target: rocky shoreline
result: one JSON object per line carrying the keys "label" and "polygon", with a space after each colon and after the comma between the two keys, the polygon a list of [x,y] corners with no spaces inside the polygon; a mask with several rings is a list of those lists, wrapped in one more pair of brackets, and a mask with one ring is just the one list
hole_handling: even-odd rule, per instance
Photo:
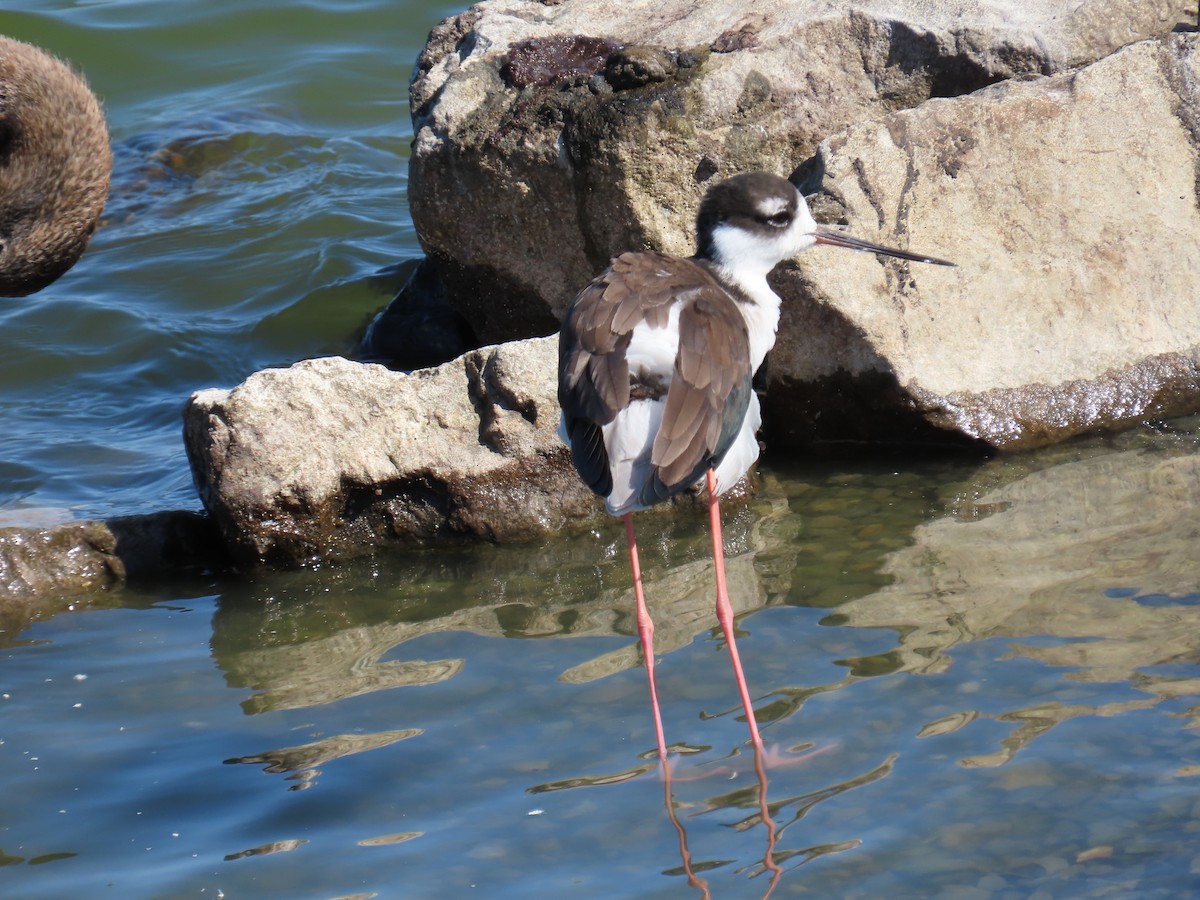
{"label": "rocky shoreline", "polygon": [[0,586],[15,616],[38,596],[53,604],[141,577],[341,558],[444,539],[526,540],[590,520],[601,509],[576,478],[556,434],[555,323],[576,290],[622,249],[648,247],[688,255],[695,207],[709,180],[756,168],[788,175],[810,195],[816,217],[865,238],[949,257],[957,269],[922,269],[864,254],[809,254],[772,277],[785,305],[779,340],[763,377],[766,441],[778,453],[878,444],[998,451],[1022,450],[1200,409],[1200,230],[1200,51],[1194,2],[1084,2],[1063,16],[1061,2],[905,3],[865,2],[844,16],[803,0],[752,13],[739,4],[490,1],[438,25],[416,65],[411,90],[415,137],[408,194],[426,258],[413,282],[446,301],[457,353],[465,326],[489,344],[434,367],[405,372],[335,357],[257,373],[232,390],[199,390],[184,409],[185,446],[207,513],[170,512],[38,529],[0,529]]}

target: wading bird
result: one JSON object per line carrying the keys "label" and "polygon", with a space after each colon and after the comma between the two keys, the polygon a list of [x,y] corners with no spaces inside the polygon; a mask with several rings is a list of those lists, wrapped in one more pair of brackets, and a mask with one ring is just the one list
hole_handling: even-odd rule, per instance
{"label": "wading bird", "polygon": [[632,515],[703,481],[708,491],[716,580],[716,614],[723,631],[754,747],[761,752],[762,742],[735,641],[732,610],[726,591],[718,496],[734,485],[757,459],[760,412],[751,379],[775,341],[781,301],[768,284],[767,274],[780,262],[820,243],[920,262],[953,265],[939,259],[875,245],[817,225],[799,191],[788,181],[767,172],[737,175],[713,186],[702,200],[697,219],[697,255],[687,259],[651,252],[625,252],[578,294],[569,307],[560,332],[558,396],[562,412],[560,431],[581,477],[604,500],[609,514],[623,516],[635,589],[637,627],[647,673],[659,756],[665,764],[667,753],[654,675],[653,624],[645,604]]}

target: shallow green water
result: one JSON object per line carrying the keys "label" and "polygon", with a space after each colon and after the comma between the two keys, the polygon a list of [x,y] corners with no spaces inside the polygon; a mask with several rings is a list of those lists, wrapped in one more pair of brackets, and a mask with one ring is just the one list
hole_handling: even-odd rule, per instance
{"label": "shallow green water", "polygon": [[[767,825],[722,643],[713,635],[707,539],[698,518],[647,515],[639,525],[651,607],[659,620],[660,682],[668,741],[683,748],[666,805],[637,655],[620,528],[523,547],[463,547],[255,577],[182,579],[120,591],[0,638],[0,897],[250,897],[764,897],[1181,897],[1200,890],[1200,749],[1195,730],[1200,689],[1200,457],[1193,422],[1008,460],[768,463],[761,498],[726,513],[731,585],[744,634],[739,643],[768,743],[782,759],[767,770]],[[2,302],[0,512],[13,521],[196,507],[179,434],[179,408],[192,389],[236,383],[258,367],[343,350],[393,286],[379,270],[418,253],[404,201],[407,69],[445,5],[418,3],[145,2],[0,4],[0,28],[74,59],[106,100],[119,160],[107,224],[78,268],[37,298]]]}

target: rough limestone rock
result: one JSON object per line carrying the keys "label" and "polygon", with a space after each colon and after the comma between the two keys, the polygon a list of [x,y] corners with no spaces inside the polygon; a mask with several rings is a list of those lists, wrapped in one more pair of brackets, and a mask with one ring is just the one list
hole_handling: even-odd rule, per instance
{"label": "rough limestone rock", "polygon": [[1200,44],[1195,33],[1135,44],[1075,73],[1006,83],[950,100],[935,100],[847,130],[823,142],[813,167],[824,175],[817,206],[858,236],[943,254],[957,262],[957,268],[899,264],[869,255],[818,248],[775,276],[785,303],[778,342],[771,358],[767,420],[773,440],[801,446],[828,439],[919,441],[947,434],[1005,449],[1038,446],[1090,431],[1200,410],[1200,201],[1197,191],[1200,133]]}
{"label": "rough limestone rock", "polygon": [[[1195,0],[859,0],[851,8],[819,0],[790,0],[754,6],[727,0],[697,4],[680,0],[488,0],[435,27],[414,71],[411,92],[415,137],[408,188],[412,215],[425,250],[441,276],[449,298],[486,342],[550,333],[573,294],[618,252],[645,247],[688,255],[695,211],[707,180],[763,168],[787,175],[812,155],[820,141],[857,122],[1021,76],[1051,74],[1090,63],[1125,45],[1195,23]],[[964,153],[953,132],[943,136],[943,153]],[[1014,158],[1019,166],[1037,165],[1037,156]],[[1053,205],[1053,195],[1036,198],[1038,205]],[[907,204],[914,219],[928,211]]]}
{"label": "rough limestone rock", "polygon": [[[1182,3],[909,3],[903,17],[882,0],[845,15],[799,0],[768,13],[708,5],[684,13],[639,2],[612,9],[590,0],[547,5],[496,0],[440,25],[419,61],[412,88],[417,135],[410,183],[413,217],[447,290],[486,338],[552,331],[570,296],[618,250],[647,245],[687,254],[688,229],[705,180],[752,167],[788,172],[815,189],[818,218],[847,224],[860,237],[953,258],[957,269],[909,264],[820,247],[774,277],[785,302],[779,343],[768,364],[767,428],[779,444],[851,439],[961,442],[1000,448],[1034,447],[1089,430],[1200,409],[1200,331],[1197,185],[1200,105],[1196,34],[1131,43],[1186,20]],[[557,437],[555,337],[491,346],[410,376],[334,358],[256,374],[237,389],[194,394],[186,412],[186,443],[204,502],[240,561],[275,562],[356,555],[377,546],[462,534],[500,541],[525,538],[591,515],[596,508]]]}
{"label": "rough limestone rock", "polygon": [[200,494],[237,558],[244,562],[292,563],[318,556],[329,558],[356,556],[378,546],[460,535],[499,541],[514,540],[560,528],[567,521],[594,513],[593,495],[581,484],[557,435],[556,337],[480,349],[439,367],[403,374],[335,357],[311,360],[287,368],[260,371],[232,391],[210,389],[193,394],[185,411],[185,440]]}

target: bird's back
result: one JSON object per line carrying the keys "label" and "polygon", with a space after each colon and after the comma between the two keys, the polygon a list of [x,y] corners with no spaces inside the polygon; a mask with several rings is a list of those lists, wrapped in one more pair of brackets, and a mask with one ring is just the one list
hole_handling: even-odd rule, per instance
{"label": "bird's back", "polygon": [[561,430],[572,451],[573,462],[586,483],[604,499],[611,514],[621,514],[651,506],[694,484],[710,466],[719,466],[750,420],[757,426],[757,403],[751,416],[751,371],[746,323],[734,300],[703,262],[648,252],[623,254],[577,296],[567,312],[560,335],[559,398],[563,413]]}

